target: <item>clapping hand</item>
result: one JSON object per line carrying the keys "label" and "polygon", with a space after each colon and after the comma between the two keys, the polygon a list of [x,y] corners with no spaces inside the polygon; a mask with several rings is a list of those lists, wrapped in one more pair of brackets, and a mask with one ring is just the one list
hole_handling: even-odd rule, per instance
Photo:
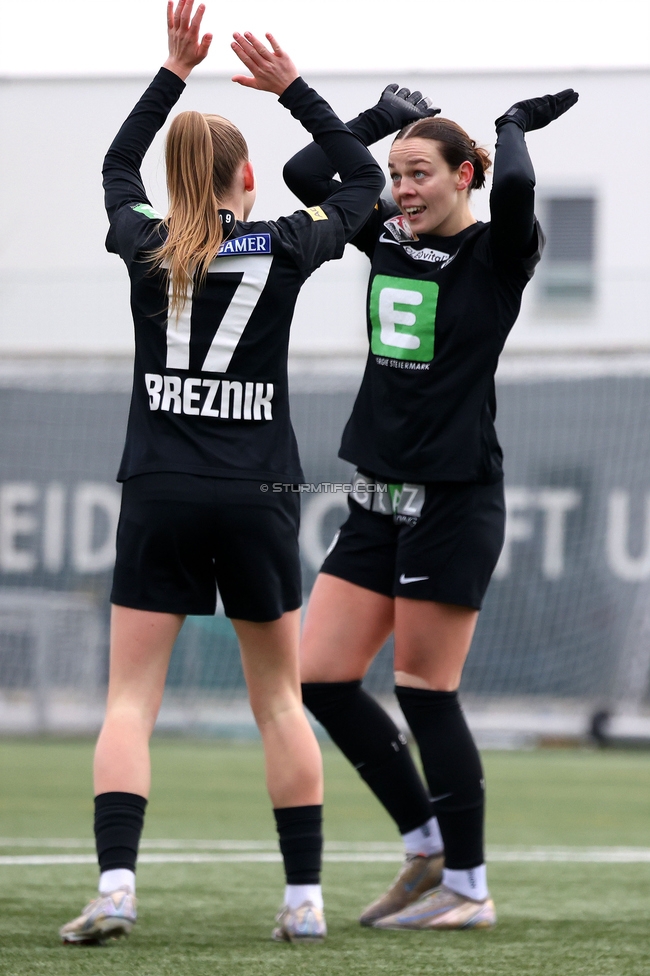
{"label": "clapping hand", "polygon": [[572,89],[566,89],[554,95],[547,95],[517,102],[503,115],[498,118],[495,123],[497,131],[507,122],[515,122],[525,132],[542,128],[559,117],[567,111],[578,101],[579,95]]}
{"label": "clapping hand", "polygon": [[433,106],[431,99],[422,96],[420,91],[411,92],[408,88],[399,88],[398,84],[391,84],[386,87],[382,93],[379,103],[390,109],[395,121],[395,127],[400,129],[410,123],[423,118],[432,117],[440,113],[440,109]]}
{"label": "clapping hand", "polygon": [[299,76],[298,72],[290,58],[281,48],[271,33],[265,35],[271,46],[271,51],[249,31],[244,34],[237,33],[233,34],[234,40],[231,46],[235,53],[253,76],[235,75],[232,80],[243,86],[281,95],[290,84]]}
{"label": "clapping hand", "polygon": [[191,15],[194,0],[178,0],[175,10],[172,0],[168,1],[167,9],[169,57],[163,66],[176,74],[184,80],[188,77],[192,69],[206,58],[212,39],[212,34],[206,33],[199,41],[199,30],[206,6],[202,3],[199,5],[193,19]]}

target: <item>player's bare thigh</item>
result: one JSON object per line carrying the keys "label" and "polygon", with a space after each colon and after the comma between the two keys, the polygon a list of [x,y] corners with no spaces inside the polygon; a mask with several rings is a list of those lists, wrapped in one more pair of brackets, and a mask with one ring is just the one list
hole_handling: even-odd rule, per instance
{"label": "player's bare thigh", "polygon": [[391,598],[322,572],[317,578],[311,593],[305,619],[301,644],[301,678],[303,682],[333,682],[357,680],[363,678],[371,662],[393,630],[395,600]]}
{"label": "player's bare thigh", "polygon": [[396,684],[405,686],[443,691],[453,691],[459,687],[463,667],[468,654],[478,618],[478,611],[472,608],[438,602],[397,597],[395,601],[395,658],[394,663]]}

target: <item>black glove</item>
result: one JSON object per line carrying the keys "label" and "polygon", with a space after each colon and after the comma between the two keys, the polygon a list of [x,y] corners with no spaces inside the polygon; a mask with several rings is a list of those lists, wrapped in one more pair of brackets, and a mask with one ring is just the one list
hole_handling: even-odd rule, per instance
{"label": "black glove", "polygon": [[554,95],[547,95],[517,102],[503,115],[498,118],[495,123],[497,133],[506,122],[514,122],[525,132],[543,128],[566,112],[578,101],[579,95],[572,89],[567,89]]}
{"label": "black glove", "polygon": [[400,130],[409,123],[438,114],[441,110],[431,106],[431,102],[418,91],[412,93],[406,88],[399,89],[398,84],[391,84],[385,88],[377,103],[354,119],[345,124],[362,142],[365,146],[370,146],[387,136]]}
{"label": "black glove", "polygon": [[395,83],[387,86],[382,93],[379,104],[389,110],[394,120],[396,129],[400,129],[412,122],[439,114],[441,110],[433,106],[430,99],[422,96],[420,91],[410,92],[409,88],[401,88]]}

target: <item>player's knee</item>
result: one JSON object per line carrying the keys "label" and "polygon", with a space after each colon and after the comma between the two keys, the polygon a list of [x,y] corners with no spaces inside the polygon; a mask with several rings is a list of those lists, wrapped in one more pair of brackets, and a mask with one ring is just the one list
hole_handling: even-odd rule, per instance
{"label": "player's knee", "polygon": [[355,706],[358,699],[361,687],[361,680],[354,680],[350,681],[322,682],[302,682],[302,701],[316,719],[324,723],[330,716]]}
{"label": "player's knee", "polygon": [[433,691],[456,691],[459,685],[459,676],[454,671],[441,669],[434,669],[414,665],[410,671],[405,665],[404,670],[394,670],[395,685]]}
{"label": "player's knee", "polygon": [[394,762],[399,761],[402,754],[408,751],[406,739],[389,715],[373,697],[366,692],[358,680],[349,682],[315,683],[303,683],[303,700],[306,706],[326,730],[331,738],[365,779]]}
{"label": "player's knee", "polygon": [[301,702],[299,694],[291,688],[268,695],[249,695],[251,707],[258,728],[262,731],[267,727],[289,724],[308,725]]}
{"label": "player's knee", "polygon": [[119,735],[128,740],[135,736],[139,738],[143,736],[150,737],[156,721],[158,710],[151,707],[148,702],[120,701],[119,699],[108,702],[102,729],[102,734]]}

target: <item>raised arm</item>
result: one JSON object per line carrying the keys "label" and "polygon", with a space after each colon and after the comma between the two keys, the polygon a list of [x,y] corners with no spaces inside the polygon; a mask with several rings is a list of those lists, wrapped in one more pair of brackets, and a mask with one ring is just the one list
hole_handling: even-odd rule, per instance
{"label": "raised arm", "polygon": [[192,19],[191,14],[194,0],[179,0],[174,10],[173,2],[168,2],[167,13],[169,57],[122,126],[106,154],[102,170],[106,209],[110,218],[126,203],[149,203],[140,173],[142,161],[155,136],[185,87],[185,81],[194,66],[206,57],[213,37],[208,33],[199,40],[200,25],[205,9],[201,3]]}
{"label": "raised arm", "polygon": [[271,34],[267,35],[272,51],[251,34],[234,34],[233,50],[252,73],[252,78],[237,75],[233,80],[248,87],[271,92],[280,96],[279,100],[312,135],[336,172],[340,173],[342,182],[327,202],[336,208],[342,222],[346,241],[354,237],[369,216],[383,188],[385,180],[380,167],[362,143],[335,114],[327,102],[300,78],[296,68]]}
{"label": "raised arm", "polygon": [[327,103],[301,79],[297,79],[283,94],[280,100],[311,134],[330,164],[340,175],[342,181],[327,198],[328,205],[336,207],[343,224],[346,242],[351,240],[365,224],[377,201],[385,184],[385,178],[379,165],[361,142],[338,118]]}
{"label": "raised arm", "polygon": [[490,197],[492,247],[496,256],[514,260],[530,257],[536,249],[534,202],[535,175],[524,137],[525,132],[544,127],[568,110],[578,99],[578,94],[569,89],[554,95],[549,95],[516,103],[495,122],[498,135],[495,156],[493,185]]}
{"label": "raised arm", "polygon": [[[432,107],[430,100],[417,91],[412,93],[406,88],[398,89],[398,84],[391,84],[384,89],[378,103],[346,124],[365,146],[371,145],[388,135],[398,131],[410,122],[439,113],[440,109]],[[337,171],[321,148],[317,143],[312,143],[292,157],[285,165],[283,175],[286,184],[297,197],[308,206],[322,203],[338,189],[341,183],[333,178]]]}

